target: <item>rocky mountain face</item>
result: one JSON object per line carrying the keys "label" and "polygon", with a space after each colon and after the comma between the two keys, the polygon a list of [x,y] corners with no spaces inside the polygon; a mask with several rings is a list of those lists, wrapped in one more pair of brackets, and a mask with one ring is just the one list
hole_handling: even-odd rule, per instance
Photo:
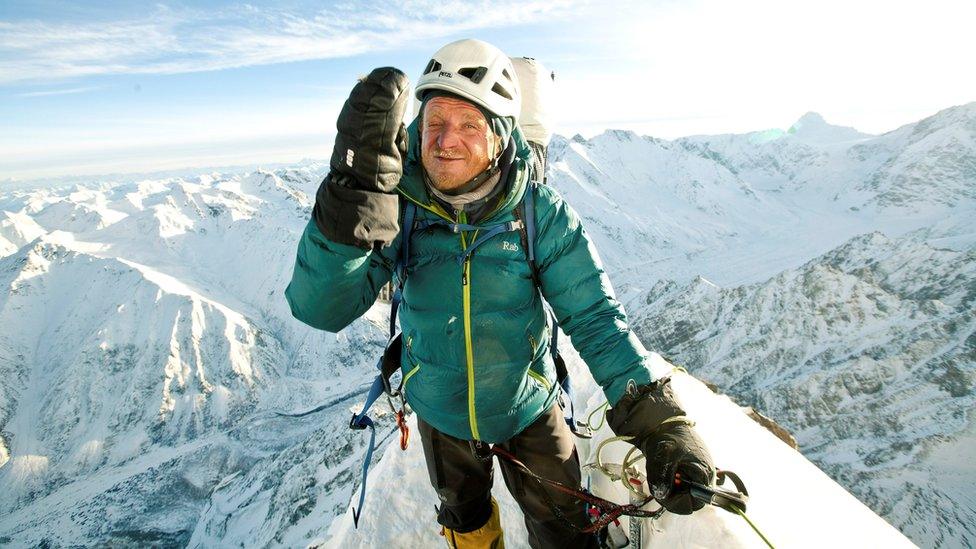
{"label": "rocky mountain face", "polygon": [[[0,544],[19,546],[115,545],[208,546],[212,545],[299,546],[324,537],[333,519],[345,510],[357,485],[365,435],[346,429],[351,411],[361,402],[386,331],[382,304],[338,335],[319,333],[293,320],[282,296],[317,185],[327,166],[312,164],[291,169],[0,191],[0,433]],[[976,103],[952,108],[882,136],[867,136],[808,113],[788,130],[665,141],[613,130],[591,139],[555,137],[550,149],[549,180],[579,212],[642,341],[732,396],[789,428],[804,454],[922,546],[972,546],[976,507],[971,490],[976,474],[968,457],[976,452],[973,415],[974,347],[976,164]],[[324,404],[324,410],[301,419],[277,416]],[[384,416],[377,434],[382,443],[390,433],[391,418]]]}
{"label": "rocky mountain face", "polygon": [[643,341],[695,373],[788,426],[805,454],[913,539],[953,547],[974,539],[971,487],[976,469],[962,462],[947,470],[944,454],[964,445],[974,431],[972,412],[976,399],[976,246],[964,251],[937,249],[908,237],[893,241],[876,232],[861,236],[799,268],[786,271],[763,283],[722,289],[702,278],[683,286],[663,282],[647,294],[647,306],[639,312],[634,326]]}

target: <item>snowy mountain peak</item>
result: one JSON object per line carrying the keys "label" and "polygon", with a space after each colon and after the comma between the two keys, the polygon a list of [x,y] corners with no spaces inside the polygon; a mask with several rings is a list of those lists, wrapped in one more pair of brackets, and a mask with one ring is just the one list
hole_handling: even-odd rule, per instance
{"label": "snowy mountain peak", "polygon": [[862,133],[851,127],[838,126],[829,124],[818,112],[808,112],[800,118],[787,130],[787,134],[797,139],[808,143],[825,144],[857,140],[871,137],[870,135]]}
{"label": "snowy mountain peak", "polygon": [[907,128],[911,133],[910,140],[915,141],[923,140],[933,134],[945,132],[957,138],[967,138],[972,141],[976,135],[976,102],[971,102],[966,104],[950,107],[942,110],[937,113],[922,120],[902,127],[892,133],[898,134],[904,132]]}
{"label": "snowy mountain peak", "polygon": [[829,125],[823,117],[823,116],[816,112],[811,111],[806,113],[792,125],[788,132],[795,133],[802,128],[810,128],[823,127]]}
{"label": "snowy mountain peak", "polygon": [[609,129],[604,132],[597,138],[603,138],[623,142],[639,140],[640,138],[635,132],[628,130]]}

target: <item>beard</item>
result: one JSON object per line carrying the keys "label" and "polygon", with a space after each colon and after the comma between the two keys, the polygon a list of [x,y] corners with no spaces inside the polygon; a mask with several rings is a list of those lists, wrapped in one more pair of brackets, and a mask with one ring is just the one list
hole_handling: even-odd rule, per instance
{"label": "beard", "polygon": [[487,156],[469,157],[454,152],[434,150],[428,154],[424,154],[422,159],[424,167],[434,187],[438,190],[448,192],[463,186],[488,168],[489,162]]}

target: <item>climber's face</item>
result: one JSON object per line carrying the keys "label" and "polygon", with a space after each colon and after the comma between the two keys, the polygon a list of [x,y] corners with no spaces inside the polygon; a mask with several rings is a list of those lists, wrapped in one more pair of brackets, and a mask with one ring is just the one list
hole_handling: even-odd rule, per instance
{"label": "climber's face", "polygon": [[438,96],[426,102],[422,117],[422,140],[421,149],[422,163],[435,188],[441,191],[450,191],[466,183],[488,168],[490,161],[497,154],[499,140],[492,131],[485,117],[477,107],[463,99],[443,96]]}

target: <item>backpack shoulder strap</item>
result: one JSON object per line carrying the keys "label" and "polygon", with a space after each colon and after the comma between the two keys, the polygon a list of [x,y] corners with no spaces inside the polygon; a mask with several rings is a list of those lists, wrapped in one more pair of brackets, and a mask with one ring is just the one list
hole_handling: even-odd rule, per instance
{"label": "backpack shoulder strap", "polygon": [[401,242],[394,268],[395,286],[393,296],[391,300],[391,309],[389,331],[391,341],[394,337],[396,330],[396,319],[398,310],[402,297],[402,290],[406,276],[406,266],[409,260],[410,252],[410,240],[416,217],[417,207],[413,202],[406,201],[401,222]]}
{"label": "backpack shoulder strap", "polygon": [[538,184],[535,180],[530,180],[527,184],[523,197],[519,205],[515,211],[516,216],[522,221],[520,231],[520,235],[522,242],[531,271],[534,284],[541,292],[541,282],[536,262],[535,251],[536,221],[534,203],[536,188]]}

